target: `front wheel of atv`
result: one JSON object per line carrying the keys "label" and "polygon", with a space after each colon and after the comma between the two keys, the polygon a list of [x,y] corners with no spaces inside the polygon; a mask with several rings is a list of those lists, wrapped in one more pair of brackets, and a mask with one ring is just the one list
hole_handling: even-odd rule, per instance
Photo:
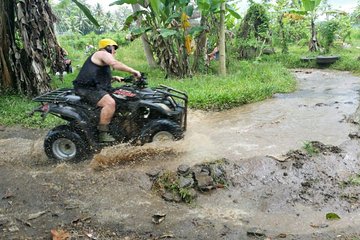
{"label": "front wheel of atv", "polygon": [[143,144],[155,141],[159,141],[178,140],[182,138],[183,138],[183,131],[180,126],[176,123],[172,121],[168,120],[154,120],[145,125],[145,126],[142,131],[140,137],[141,144]]}
{"label": "front wheel of atv", "polygon": [[67,130],[53,130],[48,133],[45,139],[44,144],[44,149],[46,154],[49,158],[58,162],[65,161],[77,161],[84,160],[88,155],[87,146],[85,142],[77,133]]}

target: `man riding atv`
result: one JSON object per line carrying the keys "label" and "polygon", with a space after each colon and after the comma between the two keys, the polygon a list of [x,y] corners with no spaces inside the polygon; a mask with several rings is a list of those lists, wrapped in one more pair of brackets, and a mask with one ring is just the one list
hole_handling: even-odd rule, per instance
{"label": "man riding atv", "polygon": [[77,77],[73,82],[75,93],[83,98],[90,103],[95,105],[101,107],[100,120],[97,128],[99,132],[99,142],[112,142],[116,140],[109,132],[109,125],[116,109],[115,100],[108,94],[112,89],[111,84],[112,80],[121,82],[122,78],[117,76],[112,76],[111,71],[111,67],[116,70],[132,73],[136,77],[141,77],[141,73],[134,69],[115,59],[114,56],[118,47],[117,43],[111,39],[101,39],[99,42],[99,50],[88,57],[81,69]]}

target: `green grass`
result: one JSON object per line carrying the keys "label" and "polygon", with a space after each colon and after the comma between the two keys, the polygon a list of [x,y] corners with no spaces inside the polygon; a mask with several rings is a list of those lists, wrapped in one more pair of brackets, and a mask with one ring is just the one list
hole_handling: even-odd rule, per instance
{"label": "green grass", "polygon": [[40,115],[37,114],[32,117],[28,114],[38,105],[35,103],[30,101],[30,100],[20,96],[14,95],[6,95],[1,97],[0,104],[0,125],[8,125],[6,126],[20,125],[24,127],[35,128],[45,128],[55,126],[63,121],[53,116],[47,117],[44,122]]}
{"label": "green grass", "polygon": [[311,156],[314,156],[318,154],[319,153],[319,149],[314,146],[310,141],[305,141],[303,147],[303,148],[307,153],[308,154]]}
{"label": "green grass", "polygon": [[359,186],[360,184],[360,174],[358,174],[356,175],[351,177],[348,182],[349,182],[350,185],[355,185]]}

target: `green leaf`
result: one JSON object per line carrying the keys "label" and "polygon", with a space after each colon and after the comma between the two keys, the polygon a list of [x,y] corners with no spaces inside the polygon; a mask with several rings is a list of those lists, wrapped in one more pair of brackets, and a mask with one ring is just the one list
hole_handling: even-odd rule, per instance
{"label": "green leaf", "polygon": [[150,1],[150,5],[152,9],[155,13],[157,16],[161,16],[161,12],[163,8],[163,4],[162,4],[161,0],[150,0],[149,3]]}
{"label": "green leaf", "polygon": [[283,10],[285,11],[283,12],[294,13],[302,15],[306,15],[308,12],[303,10],[291,8],[288,8]]}
{"label": "green leaf", "polygon": [[197,3],[198,6],[201,11],[207,11],[210,9],[210,5],[211,6],[209,1],[205,0],[198,0]]}
{"label": "green leaf", "polygon": [[111,6],[116,5],[129,4],[140,4],[144,1],[134,0],[119,0],[114,2],[113,2],[108,5]]}
{"label": "green leaf", "polygon": [[170,36],[176,35],[178,32],[176,30],[166,29],[162,28],[164,29],[160,29],[160,35],[165,38],[169,37]]}
{"label": "green leaf", "polygon": [[208,28],[204,26],[194,26],[196,27],[191,27],[189,30],[189,34],[192,36],[196,37],[197,36],[202,32]]}
{"label": "green leaf", "polygon": [[85,15],[95,26],[100,27],[99,23],[97,21],[92,15],[90,10],[84,5],[76,0],[72,0],[84,13]]}
{"label": "green leaf", "polygon": [[127,17],[124,23],[124,26],[122,30],[126,30],[129,29],[132,23],[138,20],[140,15],[146,15],[149,13],[145,10],[142,10],[138,11]]}
{"label": "green leaf", "polygon": [[327,213],[326,215],[326,219],[329,220],[337,220],[342,219],[335,213]]}
{"label": "green leaf", "polygon": [[152,29],[151,27],[142,27],[135,29],[130,32],[135,36],[137,36],[141,35],[146,32]]}
{"label": "green leaf", "polygon": [[188,5],[185,9],[185,14],[186,12],[187,16],[192,16],[193,15],[194,7],[193,5]]}
{"label": "green leaf", "polygon": [[303,10],[308,11],[313,11],[318,7],[321,2],[321,0],[302,0]]}
{"label": "green leaf", "polygon": [[122,30],[126,30],[130,28],[130,26],[135,20],[133,15],[131,15],[127,17],[124,23],[124,26]]}
{"label": "green leaf", "polygon": [[181,18],[179,17],[181,16],[180,13],[176,12],[171,15],[169,17],[165,22],[165,25],[167,25],[171,23],[173,19]]}
{"label": "green leaf", "polygon": [[179,3],[184,6],[188,5],[190,1],[191,0],[180,0]]}
{"label": "green leaf", "polygon": [[241,16],[237,13],[235,8],[232,8],[234,7],[228,4],[224,5],[226,6],[226,10],[234,17],[238,19],[241,19]]}

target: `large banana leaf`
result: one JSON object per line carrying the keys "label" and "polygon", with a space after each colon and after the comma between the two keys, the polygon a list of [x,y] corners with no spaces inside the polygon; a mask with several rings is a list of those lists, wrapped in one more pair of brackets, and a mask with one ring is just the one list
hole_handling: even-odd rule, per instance
{"label": "large banana leaf", "polygon": [[234,17],[238,19],[242,18],[241,17],[236,11],[236,9],[234,9],[231,5],[227,4],[224,6],[226,6],[226,10]]}
{"label": "large banana leaf", "polygon": [[321,2],[321,0],[302,0],[302,2],[303,10],[308,11],[313,11],[318,7]]}
{"label": "large banana leaf", "polygon": [[100,27],[99,23],[97,21],[92,15],[90,10],[84,5],[76,0],[72,0],[84,13],[85,15],[95,26]]}

